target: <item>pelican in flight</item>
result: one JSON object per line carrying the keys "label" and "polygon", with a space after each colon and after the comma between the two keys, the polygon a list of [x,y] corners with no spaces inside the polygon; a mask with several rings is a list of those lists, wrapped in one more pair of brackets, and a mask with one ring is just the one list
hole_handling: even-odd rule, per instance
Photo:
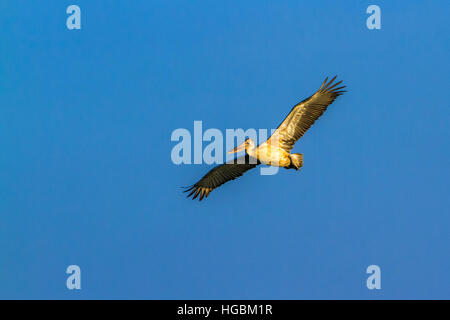
{"label": "pelican in flight", "polygon": [[333,83],[336,78],[336,76],[329,81],[327,77],[322,85],[313,95],[306,99],[295,105],[287,116],[268,140],[258,146],[255,143],[252,139],[248,139],[228,153],[236,153],[245,150],[245,155],[217,166],[211,170],[197,182],[193,185],[188,187],[184,192],[189,192],[188,197],[192,196],[201,200],[209,195],[211,191],[225,183],[241,176],[247,171],[255,167],[260,164],[275,166],[298,170],[303,164],[303,154],[290,153],[294,145],[324,112],[331,103],[339,96],[345,92],[345,86],[339,86],[343,81]]}

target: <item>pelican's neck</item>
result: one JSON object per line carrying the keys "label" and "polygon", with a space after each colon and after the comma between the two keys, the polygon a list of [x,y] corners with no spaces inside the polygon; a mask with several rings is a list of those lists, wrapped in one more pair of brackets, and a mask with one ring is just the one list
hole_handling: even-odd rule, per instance
{"label": "pelican's neck", "polygon": [[250,139],[248,147],[246,149],[247,154],[251,156],[256,158],[256,154],[257,154],[255,143],[251,140]]}

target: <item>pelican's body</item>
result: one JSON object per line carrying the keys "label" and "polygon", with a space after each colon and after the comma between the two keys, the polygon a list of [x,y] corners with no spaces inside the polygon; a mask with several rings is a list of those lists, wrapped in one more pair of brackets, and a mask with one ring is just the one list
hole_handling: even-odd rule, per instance
{"label": "pelican's body", "polygon": [[328,82],[326,78],[323,84],[315,94],[294,106],[292,110],[269,139],[257,147],[255,143],[252,139],[248,139],[229,152],[236,153],[245,150],[245,156],[238,158],[214,168],[210,171],[200,180],[185,191],[191,191],[188,197],[192,195],[194,199],[200,195],[199,199],[202,200],[204,196],[208,196],[211,191],[226,182],[234,179],[242,175],[247,171],[261,164],[280,167],[297,170],[303,166],[303,154],[291,153],[293,146],[323,113],[334,100],[345,91],[341,90],[345,87],[337,87],[342,81],[332,84],[336,77]]}
{"label": "pelican's body", "polygon": [[[255,147],[252,148],[250,147],[246,149],[247,154],[252,157],[258,159],[260,163],[271,166],[285,167],[286,168],[292,166],[292,161],[290,155],[290,153],[274,144],[267,143],[267,141],[255,148]],[[250,143],[254,144],[253,140],[249,139]]]}

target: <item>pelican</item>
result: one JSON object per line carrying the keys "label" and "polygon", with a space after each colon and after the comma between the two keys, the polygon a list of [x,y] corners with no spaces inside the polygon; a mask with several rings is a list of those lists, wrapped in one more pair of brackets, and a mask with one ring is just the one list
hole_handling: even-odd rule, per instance
{"label": "pelican", "polygon": [[260,164],[298,170],[303,166],[303,154],[290,153],[294,145],[324,112],[331,103],[339,96],[345,92],[345,86],[339,86],[343,80],[333,83],[337,76],[328,81],[327,77],[319,89],[310,97],[295,105],[287,116],[274,132],[270,138],[258,146],[255,143],[252,139],[247,139],[241,144],[228,153],[237,153],[245,150],[245,155],[217,166],[211,170],[196,183],[186,188],[185,192],[190,192],[187,197],[199,198],[200,201],[211,193],[211,191],[225,183],[241,176],[247,171],[255,167]]}

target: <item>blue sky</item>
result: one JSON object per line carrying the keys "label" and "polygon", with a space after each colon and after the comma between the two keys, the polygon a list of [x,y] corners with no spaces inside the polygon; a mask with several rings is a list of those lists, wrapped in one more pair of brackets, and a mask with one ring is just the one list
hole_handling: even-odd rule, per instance
{"label": "blue sky", "polygon": [[[396,1],[314,1],[220,1],[47,1],[43,3],[16,0],[0,2],[0,298],[53,299],[337,299],[450,298],[449,168],[448,15],[449,1],[418,2]],[[275,128],[294,104],[313,93],[326,76],[338,74],[348,87],[348,92],[337,100],[293,149],[305,155],[302,172],[283,170],[272,176],[260,176],[256,170],[220,188],[201,203],[184,198],[179,187],[193,183],[211,168],[206,165],[174,165],[170,159],[172,130],[180,127],[192,130],[194,120],[203,120],[203,128]],[[67,290],[65,269],[72,264],[81,266],[82,290]],[[82,30],[66,29],[66,7],[74,3],[81,7]],[[371,4],[380,5],[382,30],[366,29],[366,7]],[[366,268],[373,263],[381,267],[381,290],[366,289]]]}

